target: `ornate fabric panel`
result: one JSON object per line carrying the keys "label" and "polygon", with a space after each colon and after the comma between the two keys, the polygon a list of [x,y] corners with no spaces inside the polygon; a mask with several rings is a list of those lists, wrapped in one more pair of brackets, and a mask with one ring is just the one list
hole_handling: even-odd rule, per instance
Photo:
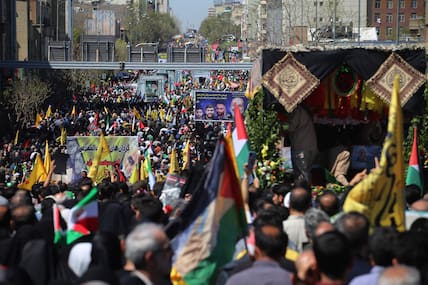
{"label": "ornate fabric panel", "polygon": [[393,52],[377,71],[366,83],[373,91],[377,95],[390,105],[394,79],[395,75],[399,75],[400,79],[400,88],[399,92],[401,106],[404,106],[411,97],[425,82],[425,76],[409,64],[401,57],[397,54]]}
{"label": "ornate fabric panel", "polygon": [[268,71],[264,74],[262,84],[274,95],[281,105],[283,105],[287,112],[292,112],[300,102],[301,102],[315,90],[320,83],[319,79],[312,74],[307,68],[296,60],[290,52],[289,52]]}

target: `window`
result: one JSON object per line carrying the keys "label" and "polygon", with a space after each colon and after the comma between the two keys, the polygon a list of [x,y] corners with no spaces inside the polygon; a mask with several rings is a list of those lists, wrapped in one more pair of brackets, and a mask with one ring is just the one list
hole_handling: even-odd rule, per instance
{"label": "window", "polygon": [[411,3],[411,8],[417,8],[418,4],[417,6],[417,0],[412,0]]}
{"label": "window", "polygon": [[403,23],[404,21],[405,23],[405,15],[401,13],[399,15],[399,22]]}
{"label": "window", "polygon": [[387,3],[387,7],[388,9],[392,9],[393,7],[393,0],[388,0]]}
{"label": "window", "polygon": [[381,17],[379,13],[375,13],[375,23],[376,23],[380,24],[381,22]]}
{"label": "window", "polygon": [[399,8],[405,8],[405,1],[404,0],[400,0],[399,4]]}
{"label": "window", "polygon": [[392,14],[387,14],[386,18],[386,22],[388,23],[392,23],[393,19],[393,18]]}
{"label": "window", "polygon": [[393,31],[392,27],[387,27],[386,34],[387,36],[391,36],[392,35],[392,31]]}
{"label": "window", "polygon": [[411,13],[410,18],[412,19],[416,19],[417,18],[417,14],[415,13]]}
{"label": "window", "polygon": [[323,6],[323,1],[320,1],[319,4],[320,7]]}
{"label": "window", "polygon": [[376,0],[375,3],[375,8],[378,9],[379,9],[381,5],[381,1],[380,0]]}

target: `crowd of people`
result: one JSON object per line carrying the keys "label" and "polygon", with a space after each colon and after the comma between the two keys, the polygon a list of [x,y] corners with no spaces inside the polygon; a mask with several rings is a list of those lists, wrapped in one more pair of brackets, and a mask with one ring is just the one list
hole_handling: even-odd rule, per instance
{"label": "crowd of people", "polygon": [[[177,235],[174,225],[196,189],[191,177],[199,177],[212,156],[217,139],[228,126],[221,122],[195,120],[191,90],[199,89],[243,91],[248,75],[244,72],[212,72],[210,78],[200,80],[187,73],[171,88],[165,87],[165,92],[158,102],[145,102],[126,87],[130,82],[111,82],[106,86],[92,86],[87,92],[74,96],[74,107],[64,110],[53,108],[52,114],[40,113],[42,121],[29,123],[27,129],[21,131],[18,141],[4,144],[0,157],[0,275],[0,284],[91,284],[97,281],[101,284],[172,284],[171,273],[174,253],[171,243]],[[249,234],[237,241],[234,259],[216,270],[212,283],[229,285],[250,284],[381,284],[428,284],[428,218],[418,218],[402,233],[393,228],[371,228],[368,219],[358,212],[342,213],[344,196],[328,191],[314,199],[305,178],[274,185],[267,189],[261,189],[256,175],[246,167],[241,183],[248,205]],[[158,180],[152,187],[146,179],[134,183],[121,179],[120,170],[114,171],[96,184],[84,171],[78,182],[71,184],[55,181],[53,174],[56,167],[54,160],[44,182],[33,186],[31,191],[23,190],[18,186],[30,172],[37,154],[42,154],[46,140],[52,153],[68,151],[61,143],[61,130],[66,130],[68,136],[96,136],[102,133],[107,136],[137,136],[141,154],[151,147],[152,154],[152,169],[159,172]],[[64,227],[71,211],[84,200],[95,186],[97,190],[98,215],[96,219],[99,230],[86,234],[69,244],[55,243],[56,225]],[[183,150],[188,142],[192,167],[181,173],[188,179],[178,198],[166,206],[160,199],[171,160],[172,149]],[[428,198],[421,195],[421,190],[410,186],[405,188],[407,208],[416,211],[428,211]],[[182,153],[178,151],[181,167],[185,160]],[[208,284],[208,280],[200,280],[200,284]],[[60,216],[54,215],[59,208]],[[232,86],[231,82],[240,82]]]}

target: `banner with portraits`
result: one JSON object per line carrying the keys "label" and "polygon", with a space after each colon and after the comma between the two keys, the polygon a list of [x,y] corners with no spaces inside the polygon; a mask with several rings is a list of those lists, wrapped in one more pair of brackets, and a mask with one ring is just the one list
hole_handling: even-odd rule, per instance
{"label": "banner with portraits", "polygon": [[[63,177],[66,183],[76,183],[81,177],[81,171],[88,171],[94,158],[101,138],[97,136],[69,136],[67,139],[67,151],[68,157],[66,169],[66,177]],[[115,164],[120,166],[120,168],[128,179],[131,175],[136,163],[138,163],[139,158],[138,137],[136,136],[106,136],[105,138],[110,149],[110,154],[99,163],[99,167],[106,169],[104,170],[112,171]]]}
{"label": "banner with portraits", "polygon": [[248,101],[243,92],[214,91],[196,90],[194,93],[194,100],[195,104],[194,109],[194,113],[195,121],[219,121],[234,122],[234,106],[237,105],[243,115],[247,107]]}

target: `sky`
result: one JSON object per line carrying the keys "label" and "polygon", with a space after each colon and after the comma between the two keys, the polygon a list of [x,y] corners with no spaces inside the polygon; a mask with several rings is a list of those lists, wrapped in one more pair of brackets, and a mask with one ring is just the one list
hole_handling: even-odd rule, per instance
{"label": "sky", "polygon": [[201,23],[208,15],[208,8],[213,5],[213,0],[170,0],[170,6],[175,17],[179,19],[181,27],[180,28],[183,33],[188,28],[199,29]]}

